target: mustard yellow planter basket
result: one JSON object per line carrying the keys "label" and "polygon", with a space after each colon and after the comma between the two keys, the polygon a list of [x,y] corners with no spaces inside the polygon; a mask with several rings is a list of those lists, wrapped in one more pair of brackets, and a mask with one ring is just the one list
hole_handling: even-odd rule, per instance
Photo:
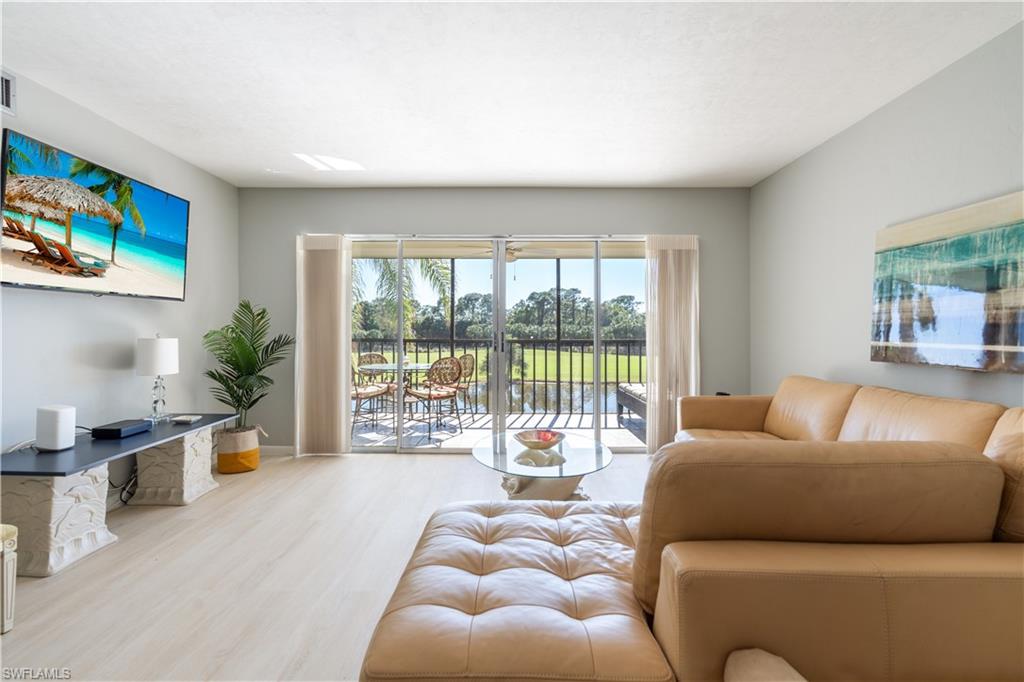
{"label": "mustard yellow planter basket", "polygon": [[219,473],[226,474],[241,473],[255,470],[259,467],[260,459],[259,436],[258,426],[239,431],[226,430],[219,433],[218,440],[217,468]]}

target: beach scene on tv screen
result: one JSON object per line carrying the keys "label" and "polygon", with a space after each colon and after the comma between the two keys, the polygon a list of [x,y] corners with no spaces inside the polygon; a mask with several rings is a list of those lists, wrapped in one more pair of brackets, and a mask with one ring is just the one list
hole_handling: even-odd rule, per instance
{"label": "beach scene on tv screen", "polygon": [[176,299],[184,299],[188,213],[187,201],[18,133],[9,130],[7,139],[2,242],[2,279],[4,283],[40,287],[52,287],[93,292]]}

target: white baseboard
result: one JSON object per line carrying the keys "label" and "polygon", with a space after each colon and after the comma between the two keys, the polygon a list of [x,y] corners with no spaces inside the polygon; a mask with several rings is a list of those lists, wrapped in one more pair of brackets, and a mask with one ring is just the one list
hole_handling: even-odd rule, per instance
{"label": "white baseboard", "polygon": [[269,445],[261,445],[260,448],[261,452],[261,456],[266,456],[270,457],[279,456],[292,456],[294,452],[293,446]]}

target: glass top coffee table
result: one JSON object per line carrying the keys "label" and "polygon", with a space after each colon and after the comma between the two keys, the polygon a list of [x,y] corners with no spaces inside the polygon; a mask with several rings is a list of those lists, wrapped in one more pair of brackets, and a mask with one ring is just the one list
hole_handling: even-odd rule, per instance
{"label": "glass top coffee table", "polygon": [[589,499],[579,486],[583,476],[599,471],[612,463],[613,455],[609,448],[591,438],[567,433],[564,440],[553,448],[542,450],[530,450],[514,439],[514,432],[504,432],[483,439],[474,446],[472,453],[475,459],[482,464],[503,474],[502,487],[511,499],[582,500]]}

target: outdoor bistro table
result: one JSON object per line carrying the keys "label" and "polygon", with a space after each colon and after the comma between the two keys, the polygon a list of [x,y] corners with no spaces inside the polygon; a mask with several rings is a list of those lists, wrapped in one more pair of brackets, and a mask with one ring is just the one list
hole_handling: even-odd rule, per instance
{"label": "outdoor bistro table", "polygon": [[[399,363],[375,363],[357,366],[357,371],[364,373],[397,373],[399,368]],[[408,363],[401,366],[404,373],[415,373],[427,371],[431,367],[431,363]]]}
{"label": "outdoor bistro table", "polygon": [[[376,374],[397,374],[399,367],[399,363],[374,363],[357,366],[357,372],[371,377]],[[404,375],[404,383],[408,388],[412,383],[412,375],[428,371],[432,363],[405,363],[401,365]],[[418,402],[418,399],[410,395],[405,395],[405,403],[412,404]],[[381,408],[380,403],[377,408]]]}

